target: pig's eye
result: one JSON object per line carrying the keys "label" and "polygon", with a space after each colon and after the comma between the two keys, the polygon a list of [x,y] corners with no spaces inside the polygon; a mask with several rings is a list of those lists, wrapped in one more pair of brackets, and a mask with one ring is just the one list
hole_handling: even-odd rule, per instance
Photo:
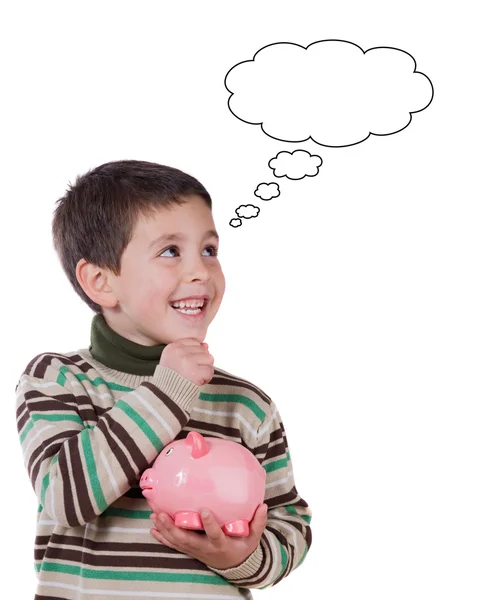
{"label": "pig's eye", "polygon": [[165,454],[165,456],[167,456],[171,454],[173,452],[173,448],[170,448]]}

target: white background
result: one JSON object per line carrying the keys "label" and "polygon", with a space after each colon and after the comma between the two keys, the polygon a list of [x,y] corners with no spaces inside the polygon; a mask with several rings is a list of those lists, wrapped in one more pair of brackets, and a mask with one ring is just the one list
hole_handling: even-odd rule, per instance
{"label": "white background", "polygon": [[[37,502],[23,464],[14,416],[15,386],[27,363],[38,353],[71,351],[88,345],[92,311],[73,293],[51,245],[51,219],[55,203],[78,174],[107,161],[129,158],[156,161],[180,168],[200,179],[213,197],[213,216],[221,238],[220,259],[228,282],[223,303],[206,339],[217,366],[254,382],[274,399],[285,423],[298,490],[313,509],[313,545],[304,564],[273,589],[252,593],[265,600],[311,598],[342,600],[489,599],[493,595],[492,387],[493,331],[491,149],[491,38],[483,3],[407,2],[121,2],[9,3],[0,16],[1,76],[2,253],[2,392],[4,407],[0,436],[4,462],[2,502],[3,590],[14,586],[16,599],[34,596],[33,548]],[[433,83],[435,98],[403,131],[342,149],[278,142],[229,113],[224,78],[228,70],[268,44],[285,41],[304,45],[330,38],[348,40],[362,47],[389,46],[407,51]],[[280,151],[299,148],[319,154],[324,160],[319,176],[295,181],[274,178],[266,163]],[[260,206],[260,215],[235,229],[228,225],[240,203]],[[282,195],[266,203],[252,195],[257,184],[277,180]]]}

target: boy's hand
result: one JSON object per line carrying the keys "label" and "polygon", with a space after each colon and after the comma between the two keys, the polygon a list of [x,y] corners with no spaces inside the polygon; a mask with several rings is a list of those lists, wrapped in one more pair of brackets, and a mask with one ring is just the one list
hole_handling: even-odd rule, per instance
{"label": "boy's hand", "polygon": [[214,358],[208,351],[208,344],[202,343],[198,340],[194,338],[184,338],[168,344],[163,350],[160,359],[159,364],[167,366],[198,386],[206,385],[212,379],[214,372]]}
{"label": "boy's hand", "polygon": [[[201,514],[206,535],[190,530],[180,528],[175,526],[171,517],[165,513],[160,513],[158,519],[155,513],[151,514],[151,519],[156,527],[150,530],[154,538],[163,544],[199,560],[209,566],[220,570],[235,567],[243,563],[256,549],[267,523],[267,505],[264,503],[259,506],[249,526],[250,530],[249,537],[233,537],[225,534],[210,512],[208,518]],[[165,517],[165,522],[161,522],[161,517]]]}

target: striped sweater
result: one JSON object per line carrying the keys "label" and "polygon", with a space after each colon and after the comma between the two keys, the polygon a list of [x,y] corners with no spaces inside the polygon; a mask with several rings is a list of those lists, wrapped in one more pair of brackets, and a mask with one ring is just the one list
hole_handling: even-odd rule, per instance
{"label": "striped sweater", "polygon": [[[200,387],[159,362],[165,344],[149,347],[132,342],[111,330],[101,314],[93,316],[90,347],[67,353],[45,352],[32,358],[16,385],[17,425],[26,468],[39,502],[34,557],[38,581],[35,600],[76,599],[106,600],[110,598],[253,598],[249,589],[274,586],[302,563],[311,545],[311,510],[296,490],[287,439],[278,409],[267,393],[249,382],[215,367],[212,380]],[[269,508],[267,525],[257,548],[241,565],[222,571],[159,543],[151,534],[151,511],[139,487],[140,474],[152,464],[164,446],[174,439],[184,439],[191,430],[241,443],[257,457],[266,472],[265,501]]]}

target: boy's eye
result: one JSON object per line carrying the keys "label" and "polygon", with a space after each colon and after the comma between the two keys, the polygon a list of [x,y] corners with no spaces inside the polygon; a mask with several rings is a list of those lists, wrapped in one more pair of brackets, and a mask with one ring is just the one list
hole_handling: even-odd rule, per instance
{"label": "boy's eye", "polygon": [[[212,252],[211,256],[217,256],[218,252],[218,247],[214,245],[211,245],[207,247],[208,250],[209,248]],[[170,251],[178,251],[178,250],[177,246],[171,246],[161,251],[160,256],[165,252]]]}

